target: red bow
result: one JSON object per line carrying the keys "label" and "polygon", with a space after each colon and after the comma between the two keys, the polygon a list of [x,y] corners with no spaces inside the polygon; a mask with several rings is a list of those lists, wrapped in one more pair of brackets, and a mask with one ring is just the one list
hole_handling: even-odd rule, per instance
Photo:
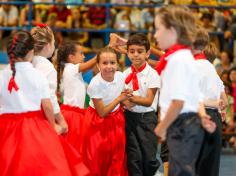
{"label": "red bow", "polygon": [[11,94],[13,88],[16,90],[14,91],[18,91],[19,89],[19,88],[15,81],[14,77],[11,77],[11,78],[8,85],[8,89]]}
{"label": "red bow", "polygon": [[190,47],[185,45],[176,44],[170,47],[170,48],[166,50],[165,54],[161,56],[160,60],[157,64],[156,66],[156,70],[160,76],[162,74],[160,73],[164,70],[167,63],[166,59],[168,56],[181,49],[190,49]]}
{"label": "red bow", "polygon": [[194,55],[195,60],[197,60],[201,59],[206,60],[207,59],[205,54],[203,53],[199,53]]}
{"label": "red bow", "polygon": [[133,88],[133,91],[135,91],[139,89],[138,79],[137,77],[137,73],[138,73],[144,70],[146,66],[146,63],[136,71],[135,67],[132,65],[131,67],[131,71],[132,71],[127,77],[125,81],[125,84],[129,84],[132,79]]}
{"label": "red bow", "polygon": [[39,27],[42,28],[47,27],[47,24],[42,23],[39,23],[35,25]]}

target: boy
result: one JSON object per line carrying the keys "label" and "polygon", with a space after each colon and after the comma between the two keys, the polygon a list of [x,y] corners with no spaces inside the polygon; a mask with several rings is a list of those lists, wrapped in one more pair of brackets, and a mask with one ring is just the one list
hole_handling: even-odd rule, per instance
{"label": "boy", "polygon": [[156,107],[157,109],[157,97],[156,95],[157,91],[160,87],[160,79],[155,70],[148,65],[146,61],[150,53],[150,44],[147,38],[144,34],[134,34],[128,39],[127,44],[127,54],[132,63],[131,67],[124,71],[125,78],[126,88],[133,90],[133,96],[125,103],[126,107],[125,113],[126,121],[126,140],[127,162],[128,171],[130,176],[137,175],[144,176],[153,176],[158,168],[160,164],[156,158],[157,148],[157,138],[154,133],[154,129],[157,124]]}

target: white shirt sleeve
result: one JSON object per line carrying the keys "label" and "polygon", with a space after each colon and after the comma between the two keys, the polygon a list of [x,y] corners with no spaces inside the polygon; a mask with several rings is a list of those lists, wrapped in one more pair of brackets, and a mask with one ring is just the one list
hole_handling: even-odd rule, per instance
{"label": "white shirt sleeve", "polygon": [[40,84],[41,88],[41,96],[40,94],[41,99],[45,99],[50,98],[50,91],[49,86],[47,81],[43,76]]}
{"label": "white shirt sleeve", "polygon": [[87,92],[90,98],[94,98],[99,99],[103,98],[101,88],[100,90],[99,83],[97,81],[99,80],[95,79],[98,77],[94,77],[94,78],[89,85],[87,89]]}
{"label": "white shirt sleeve", "polygon": [[155,70],[152,70],[152,74],[149,76],[151,76],[151,80],[148,88],[160,88],[160,77]]}

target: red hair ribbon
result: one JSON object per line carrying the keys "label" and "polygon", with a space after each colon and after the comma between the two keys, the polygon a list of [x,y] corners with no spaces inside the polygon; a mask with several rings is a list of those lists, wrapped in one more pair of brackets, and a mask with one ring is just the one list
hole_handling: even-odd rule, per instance
{"label": "red hair ribbon", "polygon": [[132,64],[131,68],[131,72],[132,71],[127,77],[125,80],[125,84],[129,84],[132,79],[133,88],[133,91],[135,91],[139,89],[138,79],[137,77],[137,73],[138,73],[144,70],[146,66],[146,62],[144,65],[137,70],[135,68]]}
{"label": "red hair ribbon", "polygon": [[203,59],[203,60],[207,59],[205,54],[203,53],[197,53],[199,54],[194,54],[195,61],[196,60]]}
{"label": "red hair ribbon", "polygon": [[11,52],[12,50],[15,45],[17,40],[17,36],[15,35],[14,35],[13,39],[10,50]]}
{"label": "red hair ribbon", "polygon": [[11,93],[13,88],[16,90],[14,91],[18,91],[19,89],[18,85],[17,85],[13,76],[12,76],[9,82],[8,87],[9,92]]}
{"label": "red hair ribbon", "polygon": [[42,23],[38,23],[37,25],[36,23],[36,26],[42,28],[47,27],[47,24]]}
{"label": "red hair ribbon", "polygon": [[165,68],[167,63],[166,59],[168,56],[181,49],[190,49],[190,47],[185,45],[178,44],[174,44],[174,45],[170,47],[170,48],[166,50],[165,54],[161,56],[160,60],[157,64],[156,67],[156,71],[157,71],[160,76],[161,74],[161,73]]}

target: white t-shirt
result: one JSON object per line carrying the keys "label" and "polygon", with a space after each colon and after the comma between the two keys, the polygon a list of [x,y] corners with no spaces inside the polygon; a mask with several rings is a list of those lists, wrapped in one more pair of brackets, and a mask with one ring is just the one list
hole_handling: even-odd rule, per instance
{"label": "white t-shirt", "polygon": [[84,81],[81,72],[79,72],[79,64],[66,63],[65,66],[63,73],[62,82],[63,91],[64,99],[64,104],[70,105],[73,106],[77,106],[81,108],[84,108],[86,92],[86,89]]}
{"label": "white t-shirt", "polygon": [[[112,82],[108,82],[103,79],[101,75],[101,73],[98,73],[91,81],[87,89],[87,92],[91,99],[93,98],[98,99],[102,99],[104,105],[108,105],[110,103],[120,95],[124,88],[124,77],[122,73],[118,71],[117,71],[114,76],[114,80]],[[91,107],[95,108],[92,99],[89,104]],[[113,111],[114,111],[121,105],[117,105],[114,109]]]}
{"label": "white t-shirt", "polygon": [[56,94],[57,88],[57,73],[53,65],[47,58],[40,56],[34,56],[33,59],[32,63],[35,68],[45,75],[46,79],[47,78],[50,90],[50,98],[53,106],[54,114],[56,114],[60,112],[60,108],[58,103]]}
{"label": "white t-shirt", "polygon": [[[138,82],[139,84],[139,88],[138,90],[133,92],[134,95],[145,97],[149,88],[160,88],[160,78],[156,71],[146,63],[146,66],[142,72],[137,73]],[[139,105],[135,105],[131,110],[131,111],[141,113],[149,112],[158,110],[157,109],[158,97],[158,92],[157,90],[155,97],[151,106],[149,107],[147,107]],[[130,67],[128,69],[123,72],[124,76],[126,79],[128,75],[132,72]],[[126,88],[133,89],[132,80],[129,84],[125,85]]]}
{"label": "white t-shirt", "polygon": [[163,119],[170,105],[173,100],[180,100],[184,101],[183,107],[180,113],[191,112],[198,112],[199,106],[200,101],[202,97],[199,86],[199,79],[200,81],[199,75],[195,61],[192,54],[190,50],[186,49],[182,49],[175,52],[167,57],[167,64],[161,75],[161,80],[160,101],[159,99],[161,110],[161,119]]}
{"label": "white t-shirt", "polygon": [[200,76],[200,88],[203,95],[205,101],[206,100],[210,99],[213,100],[218,100],[220,97],[221,92],[225,91],[224,90],[224,86],[223,83],[217,73],[213,65],[207,60],[200,59],[195,61],[198,69],[198,72]]}
{"label": "white t-shirt", "polygon": [[15,63],[15,65],[16,70],[15,81],[19,88],[20,89],[16,92],[14,88],[11,93],[8,91],[8,87],[9,81],[12,76],[12,72],[9,67],[7,67],[3,70],[0,73],[0,114],[7,113],[19,113],[31,111],[36,111],[41,109],[41,100],[43,99],[50,98],[49,89],[48,83],[44,76],[44,75],[34,68],[33,67],[31,63],[27,62],[19,62]]}

